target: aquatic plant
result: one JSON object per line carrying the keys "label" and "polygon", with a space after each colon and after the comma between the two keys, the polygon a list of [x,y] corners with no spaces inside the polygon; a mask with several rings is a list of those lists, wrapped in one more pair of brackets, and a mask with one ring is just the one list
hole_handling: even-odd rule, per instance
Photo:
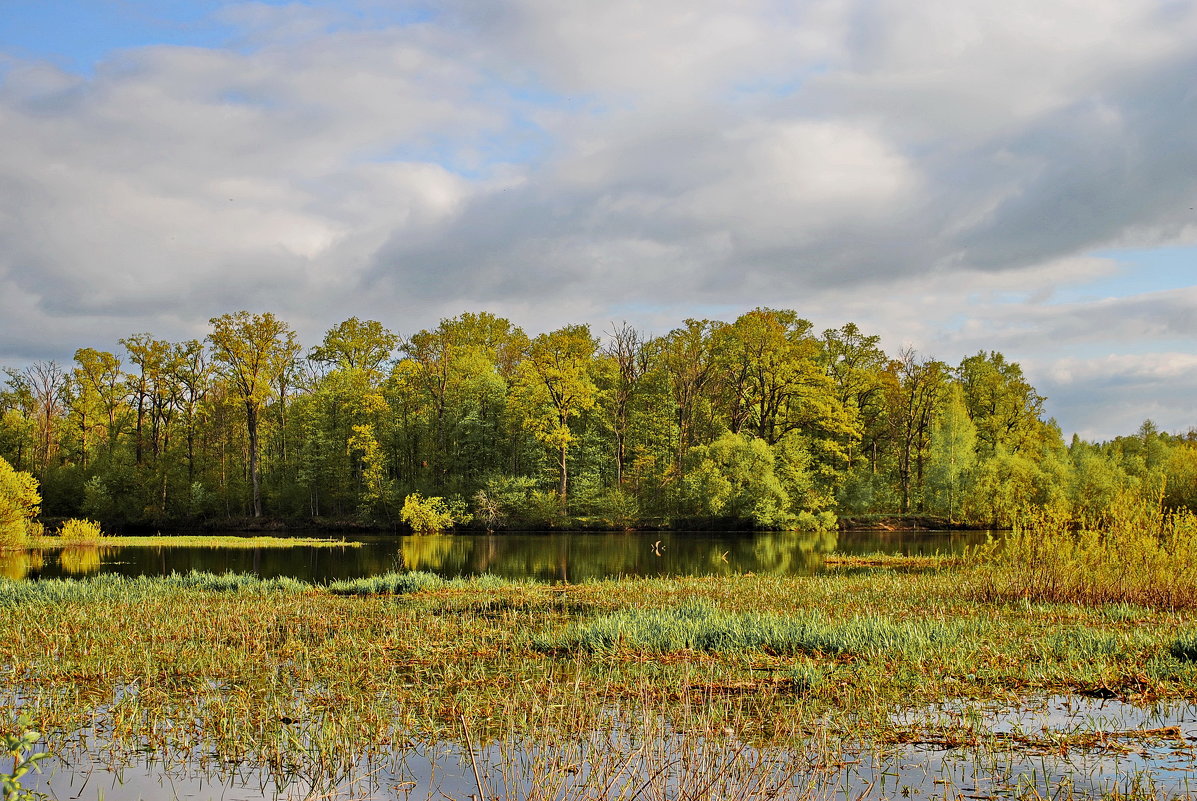
{"label": "aquatic plant", "polygon": [[1191,632],[1177,639],[1172,645],[1170,649],[1171,655],[1177,659],[1184,661],[1197,662],[1197,633]]}
{"label": "aquatic plant", "polygon": [[328,591],[336,595],[351,595],[408,594],[442,586],[446,583],[442,578],[432,573],[420,572],[397,573],[392,572],[382,575],[335,581],[328,584]]}
{"label": "aquatic plant", "polygon": [[0,749],[13,760],[11,772],[0,771],[0,792],[4,801],[33,801],[47,797],[43,794],[26,789],[21,786],[21,779],[33,770],[41,771],[37,764],[51,755],[44,751],[37,752],[33,750],[41,739],[41,734],[31,728],[32,724],[27,716],[21,715],[16,722],[16,732],[0,737]]}
{"label": "aquatic plant", "polygon": [[830,654],[874,654],[885,651],[918,652],[936,643],[948,642],[956,636],[952,626],[937,622],[894,622],[875,616],[857,617],[841,623],[830,623],[823,614],[816,612],[799,615],[783,615],[764,613],[729,613],[702,602],[669,609],[627,610],[599,616],[571,627],[560,634],[536,639],[533,643],[542,650],[577,649],[591,651],[626,649],[666,652],[683,650],[731,652],[756,650],[774,654],[819,653]]}

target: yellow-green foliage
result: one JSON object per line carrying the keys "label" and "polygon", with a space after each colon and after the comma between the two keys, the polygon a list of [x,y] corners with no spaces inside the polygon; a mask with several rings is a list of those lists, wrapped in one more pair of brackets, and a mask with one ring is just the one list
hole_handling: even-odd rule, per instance
{"label": "yellow-green foliage", "polygon": [[77,543],[93,542],[104,536],[99,523],[90,520],[73,518],[64,521],[58,533],[62,540]]}
{"label": "yellow-green foliage", "polygon": [[35,519],[39,511],[41,500],[36,479],[28,473],[14,470],[6,460],[0,457],[0,547],[9,547],[23,545],[27,539],[40,533],[40,528]]}
{"label": "yellow-green foliage", "polygon": [[418,534],[436,533],[452,526],[454,521],[453,516],[444,499],[440,497],[433,497],[425,498],[418,493],[411,493],[406,498],[399,517],[412,528]]}
{"label": "yellow-green foliage", "polygon": [[1086,522],[1077,531],[1070,528],[1065,515],[1042,512],[1026,516],[1004,539],[980,548],[973,554],[975,594],[985,600],[1022,598],[1032,601],[1095,604],[1128,603],[1157,608],[1197,608],[1197,517],[1190,511],[1170,513],[1125,495],[1111,505],[1100,520]]}

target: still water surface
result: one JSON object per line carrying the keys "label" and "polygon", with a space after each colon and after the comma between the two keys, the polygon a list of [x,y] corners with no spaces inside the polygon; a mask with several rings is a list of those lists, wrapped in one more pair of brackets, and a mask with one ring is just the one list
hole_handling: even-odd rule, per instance
{"label": "still water surface", "polygon": [[222,547],[108,547],[72,548],[57,551],[0,553],[0,575],[16,578],[47,578],[107,572],[134,576],[192,571],[253,573],[263,577],[286,576],[312,582],[376,575],[392,571],[420,570],[451,577],[488,573],[504,577],[570,582],[621,576],[764,574],[781,575],[810,575],[823,570],[825,554],[956,554],[987,539],[985,532],[700,532],[524,533],[352,537],[361,547],[228,548]]}

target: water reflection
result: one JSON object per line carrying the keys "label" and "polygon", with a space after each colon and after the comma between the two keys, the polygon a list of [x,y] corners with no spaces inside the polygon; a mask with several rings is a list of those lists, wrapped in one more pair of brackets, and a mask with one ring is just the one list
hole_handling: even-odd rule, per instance
{"label": "water reflection", "polygon": [[[74,575],[96,573],[100,571],[103,561],[100,548],[94,545],[85,545],[68,547],[61,550],[58,557],[58,563],[61,569],[65,573]],[[104,549],[110,551],[115,549]]]}
{"label": "water reflection", "polygon": [[41,551],[0,551],[0,575],[6,578],[18,580],[23,579],[31,574],[40,572],[44,564],[44,558]]}
{"label": "water reflection", "polygon": [[100,572],[130,575],[152,575],[191,571],[255,573],[264,577],[288,576],[317,582],[374,575],[397,570],[422,570],[450,577],[488,573],[506,577],[573,582],[619,576],[766,574],[781,575],[810,575],[823,570],[823,556],[831,551],[850,554],[891,553],[909,554],[960,553],[965,547],[985,541],[982,532],[827,532],[658,532],[473,534],[358,537],[361,547],[230,548],[210,547],[75,547],[57,551],[0,551],[0,574],[15,579],[78,575]]}

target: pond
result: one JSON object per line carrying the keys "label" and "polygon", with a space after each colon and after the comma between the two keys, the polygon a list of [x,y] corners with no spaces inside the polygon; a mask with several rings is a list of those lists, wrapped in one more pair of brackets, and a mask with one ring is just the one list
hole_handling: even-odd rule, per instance
{"label": "pond", "polygon": [[776,575],[811,575],[824,569],[825,554],[957,554],[986,540],[986,532],[828,532],[602,532],[470,534],[407,536],[358,536],[345,539],[359,547],[224,548],[220,547],[91,547],[56,550],[0,552],[0,576],[21,579],[109,573],[128,575],[159,575],[192,571],[253,573],[266,578],[286,576],[312,582],[370,576],[395,571],[421,570],[449,577],[483,574],[575,583],[588,580],[625,576],[767,574]]}

